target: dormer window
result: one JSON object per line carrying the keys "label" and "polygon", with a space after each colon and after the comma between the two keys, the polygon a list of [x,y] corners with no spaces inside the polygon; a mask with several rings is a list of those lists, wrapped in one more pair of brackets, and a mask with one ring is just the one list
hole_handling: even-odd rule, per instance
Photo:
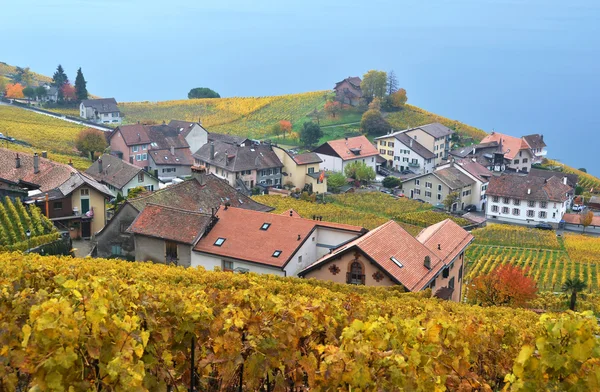
{"label": "dormer window", "polygon": [[223,243],[227,240],[224,238],[219,238],[215,241],[214,245],[216,246],[220,246],[219,247],[223,245]]}
{"label": "dormer window", "polygon": [[394,257],[393,256],[389,259],[393,262],[399,267],[402,268],[403,266],[403,264],[398,260]]}
{"label": "dormer window", "polygon": [[263,223],[262,227],[261,225],[261,230],[265,230],[264,231],[268,230],[268,228],[269,228],[271,224],[269,223]]}
{"label": "dormer window", "polygon": [[282,251],[280,250],[275,250],[272,256],[273,257],[277,258],[278,257],[281,255]]}

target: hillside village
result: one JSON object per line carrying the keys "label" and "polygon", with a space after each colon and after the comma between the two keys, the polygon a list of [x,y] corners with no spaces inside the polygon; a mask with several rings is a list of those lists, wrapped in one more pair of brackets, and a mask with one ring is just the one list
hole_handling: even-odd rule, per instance
{"label": "hillside village", "polygon": [[[56,86],[41,85],[47,91],[29,99],[6,95],[2,104],[62,121],[78,121],[84,128],[78,137],[82,155],[92,157],[87,168],[78,170],[70,159],[67,164],[53,160],[46,149],[27,149],[0,133],[5,143],[0,148],[0,196],[6,205],[0,211],[0,250],[19,250],[26,254],[53,255],[49,243],[72,243],[89,264],[102,259],[127,260],[145,269],[143,262],[226,273],[274,276],[296,282],[296,278],[319,285],[390,287],[427,298],[486,306],[499,305],[535,309],[539,312],[567,310],[567,303],[559,292],[568,292],[572,311],[576,305],[600,315],[598,267],[600,263],[600,216],[597,189],[589,185],[587,178],[568,172],[547,158],[553,153],[541,134],[515,135],[493,131],[479,140],[437,121],[397,128],[386,120],[402,112],[407,99],[405,90],[392,87],[389,92],[373,93],[370,71],[362,77],[348,77],[335,84],[322,108],[315,108],[314,120],[304,122],[300,128],[278,122],[276,133],[264,138],[216,132],[199,120],[175,117],[160,121],[130,121],[115,98],[74,99],[79,118],[40,105],[60,102]],[[361,130],[335,138],[326,138],[321,120],[356,114],[359,109]],[[21,229],[7,228],[13,204],[55,227],[35,231],[26,214],[17,215]],[[508,293],[512,279],[534,290],[518,300]],[[484,296],[492,286],[502,294],[504,302],[495,302]],[[510,275],[499,287],[484,280]],[[587,289],[589,301],[576,296]]]}

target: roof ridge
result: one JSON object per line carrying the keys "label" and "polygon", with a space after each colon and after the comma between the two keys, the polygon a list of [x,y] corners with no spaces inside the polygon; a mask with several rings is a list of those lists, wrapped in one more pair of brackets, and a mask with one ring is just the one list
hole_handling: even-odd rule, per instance
{"label": "roof ridge", "polygon": [[181,212],[188,213],[205,216],[209,217],[212,216],[211,214],[199,212],[200,211],[188,210],[184,209],[175,207],[162,205],[154,203],[148,203],[147,202],[146,207],[151,206],[153,206]]}
{"label": "roof ridge", "polygon": [[449,218],[447,218],[430,226],[423,228],[419,234],[415,237],[418,241],[424,245],[420,240],[418,237],[422,234],[421,233],[431,227],[435,227],[428,239],[430,238],[442,228],[447,222],[452,220]]}
{"label": "roof ridge", "polygon": [[[155,195],[163,192],[166,190],[172,190],[183,185],[184,184],[188,185],[187,184],[192,181],[197,181],[194,177],[193,179],[187,180],[177,184],[168,186],[158,190],[154,191],[149,194],[145,195],[141,195],[132,199],[128,200],[129,201],[135,201],[144,199]],[[203,186],[205,185],[200,185]]]}

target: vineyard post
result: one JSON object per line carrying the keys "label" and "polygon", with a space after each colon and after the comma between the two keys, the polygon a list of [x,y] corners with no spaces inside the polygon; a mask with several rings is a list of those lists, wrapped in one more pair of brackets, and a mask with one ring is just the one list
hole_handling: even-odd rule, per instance
{"label": "vineyard post", "polygon": [[195,360],[195,335],[192,335],[191,344],[191,356],[190,377],[190,392],[195,392],[195,366],[194,368]]}

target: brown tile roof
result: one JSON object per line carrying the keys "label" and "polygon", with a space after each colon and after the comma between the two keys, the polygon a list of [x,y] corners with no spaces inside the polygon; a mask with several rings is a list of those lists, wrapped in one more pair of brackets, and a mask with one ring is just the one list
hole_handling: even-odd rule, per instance
{"label": "brown tile roof", "polygon": [[416,129],[420,129],[427,133],[435,138],[439,138],[443,137],[448,136],[454,133],[453,130],[441,124],[436,122],[434,123],[423,125],[405,130],[408,132]]}
{"label": "brown tile roof", "polygon": [[136,218],[130,226],[127,231],[134,234],[158,238],[190,245],[194,244],[197,237],[207,227],[211,220],[211,215],[163,206],[149,204]]}
{"label": "brown tile roof", "polygon": [[548,179],[554,176],[560,178],[567,177],[567,184],[573,188],[577,185],[579,177],[577,174],[566,173],[557,171],[546,170],[535,168],[530,168],[529,175],[546,178]]}
{"label": "brown tile roof", "polygon": [[508,174],[504,174],[500,176],[492,176],[486,191],[487,196],[494,196],[514,198],[522,200],[551,201],[563,202],[568,199],[567,193],[572,191],[571,187],[564,184],[560,178],[554,176],[549,179],[530,175]]}
{"label": "brown tile roof", "polygon": [[248,145],[252,144],[251,140],[246,138],[227,134],[208,133],[208,141],[217,141],[225,143],[238,145],[244,144],[248,144]]}
{"label": "brown tile roof", "polygon": [[321,147],[328,145],[333,150],[335,154],[343,160],[349,160],[379,155],[378,151],[365,136],[361,135],[361,136],[347,138],[330,141],[314,150],[318,153],[323,148]]}
{"label": "brown tile roof", "polygon": [[468,156],[471,156],[485,154],[492,154],[499,150],[499,145],[497,141],[492,141],[492,142],[476,144],[468,146],[458,148],[450,151],[449,154],[460,158],[464,158]]}
{"label": "brown tile roof", "polygon": [[341,84],[345,81],[347,81],[356,88],[360,89],[361,84],[361,80],[362,81],[360,77],[347,77],[341,81],[336,83],[336,87]]}
{"label": "brown tile roof", "polygon": [[[567,223],[579,225],[581,221],[580,220],[581,215],[579,214],[567,213],[563,215],[563,220]],[[594,226],[600,226],[600,216],[595,215],[592,221],[591,225]]]}
{"label": "brown tile roof", "polygon": [[[410,234],[394,221],[389,221],[364,235],[338,248],[302,271],[299,275],[304,276],[308,272],[348,251],[357,248],[382,268],[396,281],[411,291],[418,291],[423,289],[446,265],[468,245],[472,238],[470,234],[448,219],[435,226],[430,232],[423,234],[424,243]],[[441,251],[437,251],[437,242],[435,246],[435,250],[431,249],[431,240],[444,240]],[[430,270],[424,266],[425,256],[430,258]],[[455,244],[458,246],[463,245],[461,249],[450,247]],[[393,261],[393,256],[402,266]],[[450,241],[453,236],[457,237],[455,241]],[[445,225],[448,220],[453,225]]]}
{"label": "brown tile roof", "polygon": [[312,152],[306,152],[308,153],[298,154],[296,155],[290,154],[291,158],[294,160],[297,165],[302,165],[316,163],[321,163],[322,161],[316,153]]}
{"label": "brown tile roof", "polygon": [[172,154],[170,149],[152,149],[148,151],[149,157],[154,161],[156,165],[181,166],[192,166],[194,162],[192,156],[191,152],[189,148],[175,148]]}
{"label": "brown tile roof", "polygon": [[118,108],[116,100],[113,98],[104,98],[100,99],[82,100],[83,107],[90,107],[99,113],[119,112],[119,108]]}
{"label": "brown tile roof", "polygon": [[[23,181],[38,185],[41,192],[46,192],[59,186],[70,178],[72,173],[77,173],[77,170],[68,165],[59,163],[40,157],[39,158],[39,172],[34,175],[33,163],[34,159],[32,154],[20,152],[15,152],[11,150],[0,148],[0,177],[10,181],[16,182]],[[20,168],[16,169],[16,158],[18,154],[20,161]]]}
{"label": "brown tile roof", "polygon": [[132,125],[126,125],[117,127],[111,134],[108,139],[113,137],[117,132],[120,132],[127,146],[143,144],[149,144],[151,149],[167,149],[172,147],[177,148],[189,148],[189,145],[179,130],[180,129],[166,125],[150,125],[134,124]]}
{"label": "brown tile roof", "polygon": [[99,164],[98,159],[84,172],[89,176],[100,182],[108,184],[118,189],[122,188],[141,172],[143,169],[137,166],[133,165],[110,154],[103,154],[100,158],[102,161],[102,172],[99,171]]}
{"label": "brown tile roof", "polygon": [[132,205],[137,211],[142,211],[147,204],[154,204],[187,210],[210,214],[213,208],[218,208],[221,204],[229,203],[233,206],[236,207],[261,211],[270,211],[274,208],[256,202],[250,198],[240,193],[226,182],[211,174],[204,176],[204,183],[202,184],[196,179],[187,180],[179,184],[173,185],[133,199],[129,199],[128,203]]}
{"label": "brown tile roof", "polygon": [[543,135],[537,134],[531,134],[533,135],[529,135],[523,136],[523,138],[531,148],[535,149],[539,149],[543,148],[547,146],[543,139]]}
{"label": "brown tile roof", "polygon": [[[276,267],[283,268],[316,227],[326,227],[355,232],[359,234],[365,230],[356,226],[311,220],[298,217],[290,217],[288,211],[287,215],[266,213],[230,207],[226,209],[222,206],[217,213],[218,221],[208,234],[200,239],[194,248],[195,251],[233,258]],[[224,238],[225,242],[220,246],[213,245],[218,238]],[[271,224],[267,230],[261,230],[261,226],[265,223]],[[282,251],[278,257],[273,257],[275,250]]]}
{"label": "brown tile roof", "polygon": [[457,160],[456,163],[458,165],[462,168],[467,172],[482,182],[488,182],[493,173],[485,167],[479,163],[470,159],[465,159],[461,160]]}
{"label": "brown tile roof", "polygon": [[475,183],[475,181],[455,167],[451,167],[435,170],[432,174],[450,187],[452,189],[456,189],[461,188],[465,186],[470,185]]}
{"label": "brown tile roof", "polygon": [[486,137],[480,142],[483,144],[485,143],[496,142],[501,145],[501,146],[506,158],[511,160],[516,157],[519,151],[524,150],[528,150],[531,148],[524,139],[511,136],[495,132],[493,132]]}
{"label": "brown tile roof", "polygon": [[[283,165],[271,147],[267,145],[252,145],[240,146],[218,141],[213,141],[206,144],[199,149],[193,156],[195,158],[209,164],[235,172],[250,170],[259,170],[273,168],[283,167]],[[211,142],[214,146],[214,160],[210,156]]]}

